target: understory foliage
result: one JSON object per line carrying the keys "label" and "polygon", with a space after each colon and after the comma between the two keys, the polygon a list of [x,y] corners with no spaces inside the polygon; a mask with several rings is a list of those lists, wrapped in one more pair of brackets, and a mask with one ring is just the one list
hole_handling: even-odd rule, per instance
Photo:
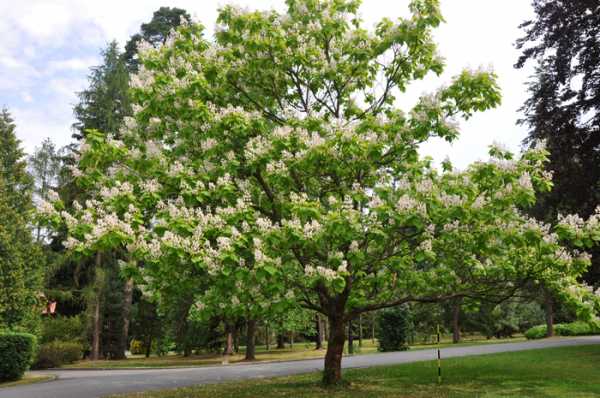
{"label": "understory foliage", "polygon": [[[570,336],[593,335],[600,333],[600,324],[597,320],[590,322],[578,321],[570,323],[561,323],[554,325],[555,334],[558,336]],[[539,325],[532,327],[525,332],[525,337],[528,339],[540,339],[546,337],[546,325]]]}
{"label": "understory foliage", "polygon": [[432,30],[442,22],[437,0],[415,0],[410,3],[411,16],[394,22],[384,18],[373,31],[363,28],[357,13],[359,1],[288,0],[288,12],[251,12],[227,5],[219,12],[215,43],[205,40],[201,24],[184,24],[159,48],[142,44],[139,48],[140,72],[132,77],[134,117],[127,118],[117,138],[89,130],[80,148],[81,157],[73,171],[82,187],[96,194],[67,213],[59,199],[40,206],[45,219],[55,226],[66,225],[70,235],[63,245],[83,256],[101,251],[126,252],[120,263],[145,292],[161,302],[176,296],[191,296],[194,311],[222,317],[261,317],[299,306],[325,314],[330,324],[324,383],[337,383],[341,377],[341,359],[347,322],[366,312],[413,302],[436,302],[456,297],[499,298],[510,295],[526,282],[541,282],[578,303],[588,315],[593,309],[582,300],[591,294],[575,280],[590,263],[587,254],[562,245],[567,241],[582,249],[600,238],[599,213],[587,221],[567,217],[554,229],[522,214],[518,209],[534,204],[536,192],[551,189],[551,176],[543,170],[548,154],[541,145],[517,157],[496,144],[490,150],[490,161],[476,163],[461,172],[445,161],[440,171],[418,156],[419,145],[434,136],[453,142],[458,135],[458,120],[500,104],[500,96],[493,72],[465,70],[438,91],[422,97],[407,113],[395,107],[395,99],[412,81],[443,72],[443,65],[432,38]]}
{"label": "understory foliage", "polygon": [[378,347],[379,351],[402,351],[407,350],[414,334],[414,325],[411,312],[409,307],[406,305],[400,307],[385,309],[380,311],[377,316],[377,331]]}
{"label": "understory foliage", "polygon": [[34,335],[25,333],[0,332],[0,382],[20,379],[32,363],[36,350],[36,338]]}

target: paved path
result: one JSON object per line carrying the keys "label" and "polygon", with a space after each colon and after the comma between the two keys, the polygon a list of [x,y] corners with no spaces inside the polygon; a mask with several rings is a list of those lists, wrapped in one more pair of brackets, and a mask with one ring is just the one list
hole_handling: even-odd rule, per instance
{"label": "paved path", "polygon": [[[235,380],[290,375],[322,370],[323,359],[297,361],[247,364],[186,368],[114,370],[68,370],[44,371],[39,373],[57,375],[57,380],[28,385],[0,388],[0,398],[93,398],[113,394],[158,389],[162,389]],[[600,336],[589,336],[576,338],[482,345],[476,346],[442,348],[442,358],[467,356],[545,348],[592,344],[600,344]],[[361,355],[343,358],[343,368],[355,368],[405,363],[436,359],[436,350],[427,349],[401,352]]]}

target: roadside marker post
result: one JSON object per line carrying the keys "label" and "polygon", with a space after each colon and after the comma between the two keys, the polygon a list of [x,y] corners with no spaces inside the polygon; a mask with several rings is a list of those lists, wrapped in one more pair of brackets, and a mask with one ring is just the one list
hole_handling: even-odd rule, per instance
{"label": "roadside marker post", "polygon": [[439,323],[437,326],[437,356],[438,362],[437,360],[438,366],[438,384],[441,384],[442,380],[441,367],[441,360],[440,341],[440,332]]}

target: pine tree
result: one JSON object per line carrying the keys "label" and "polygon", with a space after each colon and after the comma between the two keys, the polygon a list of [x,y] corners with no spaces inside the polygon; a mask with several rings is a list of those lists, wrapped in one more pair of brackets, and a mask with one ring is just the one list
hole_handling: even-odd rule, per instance
{"label": "pine tree", "polygon": [[72,125],[75,131],[74,138],[79,139],[85,136],[87,129],[95,129],[107,134],[117,135],[124,118],[130,114],[130,101],[128,92],[129,86],[129,77],[127,69],[116,41],[112,41],[102,53],[104,63],[91,69],[91,73],[89,77],[89,87],[78,94],[79,102],[74,108],[74,116],[78,121]]}
{"label": "pine tree", "polygon": [[27,172],[24,154],[15,133],[15,124],[6,108],[0,114],[0,293],[0,328],[6,327],[11,328],[20,326],[30,331],[34,331],[36,321],[39,317],[38,297],[41,292],[41,268],[42,259],[38,248],[33,242],[30,228],[32,203],[31,198],[32,178]]}
{"label": "pine tree", "polygon": [[[550,153],[549,169],[554,173],[554,187],[551,192],[542,195],[534,211],[535,216],[546,221],[555,221],[558,214],[575,213],[587,218],[600,203],[600,73],[600,11],[597,0],[532,0],[536,17],[521,24],[525,34],[517,43],[517,47],[523,51],[515,67],[520,68],[530,61],[536,65],[536,72],[529,84],[529,97],[522,109],[525,116],[520,122],[530,128],[524,145],[531,145],[537,140],[545,140]],[[593,264],[585,278],[589,284],[600,284],[600,248],[593,251]]]}

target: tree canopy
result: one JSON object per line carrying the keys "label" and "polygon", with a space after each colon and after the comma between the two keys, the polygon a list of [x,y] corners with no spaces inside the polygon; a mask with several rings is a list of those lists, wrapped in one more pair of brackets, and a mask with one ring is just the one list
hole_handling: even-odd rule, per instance
{"label": "tree canopy", "polygon": [[234,290],[238,285],[262,306],[288,301],[326,315],[331,326],[323,379],[327,383],[339,382],[346,323],[365,312],[412,302],[436,302],[457,297],[481,297],[495,283],[509,288],[525,281],[552,279],[557,290],[568,291],[579,301],[587,292],[575,280],[590,262],[586,254],[564,246],[565,241],[583,249],[599,238],[597,213],[589,221],[567,217],[554,229],[519,212],[534,203],[536,192],[551,189],[550,175],[544,170],[548,152],[540,145],[517,157],[496,144],[490,150],[490,161],[476,163],[461,172],[446,161],[440,171],[418,155],[418,145],[435,136],[452,142],[459,135],[457,120],[499,105],[500,96],[493,72],[465,70],[443,88],[422,97],[410,111],[398,110],[394,101],[412,81],[443,72],[443,62],[433,42],[432,31],[442,20],[437,0],[415,0],[410,3],[411,16],[394,22],[384,18],[373,31],[364,29],[357,14],[359,1],[289,0],[287,13],[255,12],[227,6],[220,11],[215,43],[205,40],[199,24],[184,24],[160,48],[141,43],[139,73],[132,77],[134,117],[127,118],[118,138],[91,131],[81,145],[77,182],[97,193],[71,213],[63,212],[60,200],[44,207],[45,216],[54,224],[66,224],[70,234],[65,246],[84,255],[115,248],[127,249],[130,257],[122,264],[147,290],[159,293],[169,287],[192,289],[198,310],[207,305],[233,308],[248,301],[221,289],[220,300],[205,301],[206,295],[185,281],[214,278]]}

